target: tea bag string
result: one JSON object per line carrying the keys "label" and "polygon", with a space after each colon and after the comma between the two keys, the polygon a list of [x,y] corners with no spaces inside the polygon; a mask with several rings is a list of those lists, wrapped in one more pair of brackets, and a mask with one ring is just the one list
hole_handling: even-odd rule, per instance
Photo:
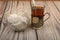
{"label": "tea bag string", "polygon": [[33,0],[34,5],[35,15],[36,17],[36,9],[35,0]]}
{"label": "tea bag string", "polygon": [[34,13],[35,11],[34,16],[36,16],[36,9],[35,0],[32,0],[32,4],[34,8],[33,10],[35,10]]}
{"label": "tea bag string", "polygon": [[32,10],[35,10],[34,13],[35,11],[34,16],[36,16],[36,9],[35,0],[32,0],[34,9]]}
{"label": "tea bag string", "polygon": [[[36,7],[35,2],[36,4],[35,0],[32,0],[32,3],[35,11],[34,16],[36,16]],[[44,9],[46,6],[46,0],[43,1],[44,5]]]}
{"label": "tea bag string", "polygon": [[46,0],[44,0],[44,9],[46,6]]}

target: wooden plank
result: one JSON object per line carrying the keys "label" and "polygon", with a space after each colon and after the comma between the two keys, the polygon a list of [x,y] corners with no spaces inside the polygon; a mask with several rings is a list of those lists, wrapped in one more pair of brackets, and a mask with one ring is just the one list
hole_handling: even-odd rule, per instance
{"label": "wooden plank", "polygon": [[[56,23],[56,20],[54,19],[54,16],[52,14],[56,14],[51,12],[56,12],[56,9],[52,2],[47,2],[46,8],[45,8],[45,12],[49,12],[51,16],[50,17],[49,20],[46,21],[46,22],[44,22],[44,24],[40,30],[37,30],[38,33],[38,38],[39,40],[60,40],[60,37],[56,28],[56,24],[55,24]],[[44,19],[47,18],[48,16],[45,16]],[[52,11],[52,10],[55,10],[55,11]],[[51,11],[50,11],[51,10]],[[55,16],[56,16],[56,15]],[[57,17],[56,18],[57,18]]]}
{"label": "wooden plank", "polygon": [[[1,6],[0,7],[1,12],[0,10],[0,19],[1,17],[0,24],[0,36],[2,32],[4,28],[4,27],[3,23],[1,23],[3,19],[4,11],[6,6],[6,2],[4,2],[0,1],[1,5],[0,3]],[[2,27],[1,28],[1,26],[2,26]]]}
{"label": "wooden plank", "polygon": [[[60,18],[60,13],[54,5],[54,3],[53,5],[52,3],[53,9],[54,10],[50,12],[52,12],[54,17],[56,21],[56,23],[57,21],[59,25],[60,24],[59,20],[60,20],[59,16]],[[50,11],[51,9],[52,10],[51,8],[52,8],[51,6]]]}
{"label": "wooden plank", "polygon": [[[53,6],[55,4],[52,4],[53,8],[51,6],[51,11],[53,9],[52,13],[54,13],[54,16],[59,24],[60,24],[59,19],[60,21],[60,12],[55,8],[57,7]],[[59,15],[58,16],[58,14],[59,14]],[[55,17],[55,15],[56,15],[56,16]]]}
{"label": "wooden plank", "polygon": [[[0,0],[1,1],[32,1],[30,0]],[[43,0],[34,0],[37,1],[45,1]],[[51,0],[44,0],[47,1],[53,1]],[[60,1],[60,0],[53,0],[56,1]]]}
{"label": "wooden plank", "polygon": [[[8,1],[31,1],[31,0],[8,0]],[[7,0],[0,0],[0,1],[7,1]],[[42,0],[36,0],[36,1],[42,1]],[[43,1],[44,1],[44,0]]]}
{"label": "wooden plank", "polygon": [[[6,25],[6,17],[5,19],[7,13],[8,14],[11,10],[11,6],[9,2],[8,4],[4,14],[2,23],[1,28],[1,35],[0,39],[2,40],[6,40],[9,39],[9,38],[11,34],[12,32],[13,34],[12,29],[11,31],[9,24],[8,26],[8,22]],[[10,7],[10,8],[9,9],[9,7]]]}
{"label": "wooden plank", "polygon": [[60,1],[54,1],[54,3],[59,12],[60,12]]}
{"label": "wooden plank", "polygon": [[[8,25],[7,26],[3,23],[3,18],[4,18],[4,16],[2,17],[2,23],[1,23],[1,34],[0,35],[1,36],[0,39],[5,40],[5,38],[8,38],[8,37],[6,37],[8,33],[10,35],[9,31],[10,31],[10,29]],[[6,1],[4,5],[5,5],[5,7],[3,13],[5,12],[5,8],[6,8],[7,4],[6,4],[7,2]],[[3,14],[4,15],[4,14]],[[5,27],[6,26],[6,27]]]}
{"label": "wooden plank", "polygon": [[7,26],[3,32],[1,36],[1,39],[4,40],[7,35],[10,31],[11,30],[9,26]]}
{"label": "wooden plank", "polygon": [[[60,31],[60,26],[59,28],[60,24],[59,21],[60,23],[59,19],[60,20],[59,16],[60,17],[59,11],[56,9],[55,5],[51,2],[47,2],[46,8],[45,9],[45,13],[48,12],[49,12],[51,16],[50,16],[49,20],[48,20],[44,23],[43,28],[42,26],[40,30],[37,30],[38,36],[38,40],[60,40],[59,31],[57,29],[58,27]],[[18,32],[20,33],[16,32],[15,33],[12,29],[11,30],[9,26],[7,26],[5,27],[4,25],[5,28],[1,36],[1,39],[4,40],[37,40],[35,30],[33,29],[27,28],[29,29],[27,29],[23,32]],[[13,2],[8,2],[9,6],[9,8],[8,6],[5,12],[4,18],[4,22],[5,20],[6,22],[5,17],[6,14],[14,13],[14,11],[16,11],[18,13],[23,10],[24,7],[24,11],[29,15],[31,15],[31,10],[29,2],[26,2],[22,1],[24,2],[20,2],[19,1],[18,6],[16,6],[17,4],[17,2],[15,2],[11,3]],[[49,16],[48,15],[43,18],[45,19]],[[17,11],[16,10],[17,7],[18,10]],[[59,15],[57,15],[58,12]],[[3,26],[2,24],[1,28]],[[40,3],[39,1],[38,4]],[[27,7],[27,5],[28,5],[28,6]],[[53,7],[52,8],[52,6],[53,6]],[[26,8],[27,8],[27,9],[26,10]],[[29,11],[28,12],[28,10],[29,10]],[[53,11],[52,12],[52,10],[53,10]],[[9,37],[10,37],[10,38],[9,39]],[[16,5],[15,4],[16,3]]]}
{"label": "wooden plank", "polygon": [[[23,39],[24,40],[36,40],[36,37],[35,30],[30,29],[26,29],[22,35]],[[27,12],[27,14],[31,21],[31,15],[30,17],[31,13],[30,3],[28,2],[24,2],[23,0],[22,4],[23,2],[22,7],[22,11],[23,9],[26,14]],[[19,7],[19,6],[18,5],[18,7]],[[27,8],[27,9],[26,10],[26,8]],[[29,10],[29,11],[28,12],[28,10]]]}
{"label": "wooden plank", "polygon": [[5,40],[9,40],[10,37],[13,31],[11,29],[4,39]]}
{"label": "wooden plank", "polygon": [[[54,5],[53,8],[55,10],[51,11],[53,16],[54,16],[55,20],[56,20],[55,25],[57,30],[60,36],[60,26],[59,28],[60,24],[60,21],[59,23],[60,18],[58,17],[60,17],[60,13],[56,7]],[[52,10],[52,9],[51,8],[51,10]],[[53,13],[53,11],[54,11],[54,12]]]}
{"label": "wooden plank", "polygon": [[[60,30],[59,24],[60,26],[60,21],[59,23],[60,18],[57,17],[60,17],[60,12],[58,11],[57,10],[55,6],[51,3],[52,5],[50,6],[51,8],[49,9],[51,10],[52,7],[51,7],[52,6],[53,6],[53,11],[51,11],[52,13],[52,14],[54,17],[56,21],[56,24],[55,25],[57,29],[57,26]],[[59,33],[59,31],[57,32]],[[58,23],[58,26],[57,25]],[[59,34],[59,35],[60,35],[60,34]]]}
{"label": "wooden plank", "polygon": [[13,40],[18,40],[18,32],[15,32],[15,35]]}
{"label": "wooden plank", "polygon": [[25,30],[23,37],[24,40],[37,40],[35,32],[36,31],[32,29],[29,29]]}
{"label": "wooden plank", "polygon": [[[57,10],[57,8],[55,8],[54,4],[52,2],[51,3],[49,2],[49,3],[47,3],[48,7],[50,8],[51,14],[53,16],[51,18],[52,20],[51,20],[51,23],[52,23],[53,33],[55,34],[53,35],[55,40],[60,40],[60,37],[56,28],[56,24],[55,24],[57,22],[56,19],[58,17],[54,18],[54,14],[56,14],[57,12],[59,13],[59,11]],[[52,11],[52,10],[55,10],[55,11]],[[53,13],[53,12],[56,12],[56,13]],[[50,4],[49,6],[48,4]],[[53,9],[52,8],[53,8]],[[51,9],[52,9],[52,10]],[[55,15],[56,16],[56,15]],[[53,17],[53,18],[52,18]],[[57,24],[58,24],[58,23]]]}
{"label": "wooden plank", "polygon": [[23,32],[19,32],[19,35],[18,40],[23,40]]}
{"label": "wooden plank", "polygon": [[15,36],[15,32],[13,31],[11,34],[10,38],[7,39],[9,40],[13,40],[14,36]]}
{"label": "wooden plank", "polygon": [[2,23],[1,25],[2,27],[0,29],[0,37],[4,29],[4,25]]}
{"label": "wooden plank", "polygon": [[[52,33],[53,32],[51,27],[51,22],[49,22],[51,18],[50,16],[49,20],[46,21],[46,22],[44,22],[44,25],[41,28],[40,30],[37,30],[37,33],[38,33],[38,38],[39,40],[54,40],[54,38],[53,38],[53,33]],[[47,9],[47,5],[45,9],[45,12],[43,13],[50,12],[48,11],[49,9]],[[44,19],[46,19],[48,17],[48,15],[45,16]],[[45,4],[46,5],[46,4]]]}
{"label": "wooden plank", "polygon": [[[10,32],[12,29],[7,29],[11,27],[7,24],[6,27],[4,25],[5,28],[1,36],[1,39],[4,40],[4,39],[7,40],[8,38],[9,40],[26,40],[27,39],[27,40],[36,40],[36,34],[35,34],[35,31],[31,29],[29,30],[29,29],[28,30],[24,31],[24,33],[23,32],[17,33],[17,32],[12,32],[10,33]],[[23,2],[19,2],[18,6],[17,6],[17,2],[15,1],[15,2],[8,2],[7,8],[6,7],[5,14],[4,14],[3,23],[5,23],[6,22],[6,15],[12,14],[11,13],[14,13],[16,11],[18,14],[19,12],[24,10],[24,12],[26,12],[27,13],[27,15],[31,15],[31,8],[30,8],[30,3],[29,2],[24,2],[24,1]],[[26,7],[27,7],[27,10],[26,10]],[[31,16],[29,16],[31,18]],[[10,36],[10,38],[8,36]],[[9,34],[7,35],[7,34]],[[30,35],[30,34],[32,34]],[[18,36],[18,35],[20,35]],[[27,6],[28,5],[28,6]],[[18,10],[17,9],[18,9]],[[28,10],[29,10],[29,11]],[[7,26],[8,25],[8,26]],[[12,34],[12,35],[11,34]],[[10,35],[11,35],[11,36]],[[21,37],[22,36],[22,37]]]}
{"label": "wooden plank", "polygon": [[1,1],[0,2],[0,23],[4,12],[4,11],[6,3]]}
{"label": "wooden plank", "polygon": [[1,25],[0,36],[2,34],[5,29],[5,25],[6,26],[3,22],[4,20],[4,16],[3,16]]}
{"label": "wooden plank", "polygon": [[1,29],[2,31],[3,27],[1,27],[1,23],[3,18],[4,11],[6,6],[6,2],[0,1],[0,36],[2,32]]}

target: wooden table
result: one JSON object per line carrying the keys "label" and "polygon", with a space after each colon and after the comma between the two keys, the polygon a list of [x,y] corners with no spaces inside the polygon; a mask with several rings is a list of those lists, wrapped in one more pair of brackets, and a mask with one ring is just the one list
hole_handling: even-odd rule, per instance
{"label": "wooden table", "polygon": [[[40,30],[35,30],[30,28],[30,29],[26,29],[24,32],[14,32],[13,30],[11,30],[11,28],[9,28],[9,25],[6,26],[6,25],[4,26],[4,24],[3,24],[4,20],[5,20],[4,17],[5,15],[3,15],[3,19],[2,19],[1,27],[0,27],[0,40],[60,40],[60,2],[59,1],[47,1],[45,2],[46,7],[45,7],[45,14],[46,12],[49,12],[51,16],[50,17],[46,22],[44,22],[44,25],[43,25]],[[3,14],[9,14],[10,12],[13,12],[14,10],[16,10],[17,7],[20,10],[19,8],[21,8],[22,9],[24,7],[24,9],[27,13],[31,14],[31,7],[30,7],[30,3],[29,2],[22,2],[22,1],[18,3],[16,1],[15,2],[11,2],[11,1],[10,2],[7,2],[7,4],[6,4],[6,9],[5,9],[5,12]],[[44,19],[47,18],[48,16],[45,16]],[[35,2],[39,4],[41,1],[38,2]],[[24,3],[24,6],[23,6],[23,3]],[[2,4],[2,3],[1,3]],[[19,7],[19,8],[18,7]],[[1,12],[1,11],[0,11]],[[3,12],[3,11],[2,11]]]}

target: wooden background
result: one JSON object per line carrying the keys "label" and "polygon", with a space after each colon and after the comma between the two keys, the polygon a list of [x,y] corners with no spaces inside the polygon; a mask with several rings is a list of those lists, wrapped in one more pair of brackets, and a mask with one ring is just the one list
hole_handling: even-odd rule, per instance
{"label": "wooden background", "polygon": [[[4,2],[0,2],[0,14],[2,14],[1,18],[2,17],[2,22],[1,22],[1,26],[0,26],[0,40],[60,40],[60,2],[59,1],[46,1],[46,2],[42,2],[42,1],[36,2],[37,4],[40,4],[41,2],[46,4],[45,5],[47,6],[45,7],[45,12],[44,13],[49,12],[51,16],[50,17],[49,20],[47,20],[46,22],[44,22],[44,25],[41,28],[40,30],[34,30],[34,29],[29,28],[22,32],[16,32],[12,30],[9,25],[6,24],[4,24],[4,21],[5,19],[4,18],[6,14],[9,14],[10,12],[13,12],[14,10],[18,8],[20,10],[20,9],[23,9],[24,6],[24,11],[26,11],[27,13],[31,14],[31,7],[30,7],[30,2],[25,2],[25,1],[22,1],[17,3],[15,0],[13,3],[12,1],[6,2],[5,3]],[[44,19],[46,19],[48,17],[48,15],[45,16]],[[19,5],[17,6],[17,4]],[[23,4],[24,3],[24,5]],[[18,10],[16,12],[17,12]],[[1,12],[3,12],[1,13]],[[19,11],[20,12],[20,11]],[[3,16],[3,17],[2,17]]]}
{"label": "wooden background", "polygon": [[[1,1],[32,1],[30,0],[0,0]],[[60,0],[34,0],[37,1],[60,1]]]}

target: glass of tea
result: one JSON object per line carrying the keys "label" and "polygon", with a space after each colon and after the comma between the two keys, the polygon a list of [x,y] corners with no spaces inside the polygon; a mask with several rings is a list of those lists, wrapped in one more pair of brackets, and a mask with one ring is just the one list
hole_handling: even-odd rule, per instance
{"label": "glass of tea", "polygon": [[[32,11],[31,16],[31,27],[34,29],[40,29],[40,27],[42,27],[45,21],[48,20],[50,16],[50,14],[48,13],[44,13],[44,10],[45,6],[40,6],[44,4],[39,4],[41,5],[35,5],[31,7],[31,13]],[[49,16],[49,17],[48,17],[44,20],[43,20],[45,15],[48,14]]]}

